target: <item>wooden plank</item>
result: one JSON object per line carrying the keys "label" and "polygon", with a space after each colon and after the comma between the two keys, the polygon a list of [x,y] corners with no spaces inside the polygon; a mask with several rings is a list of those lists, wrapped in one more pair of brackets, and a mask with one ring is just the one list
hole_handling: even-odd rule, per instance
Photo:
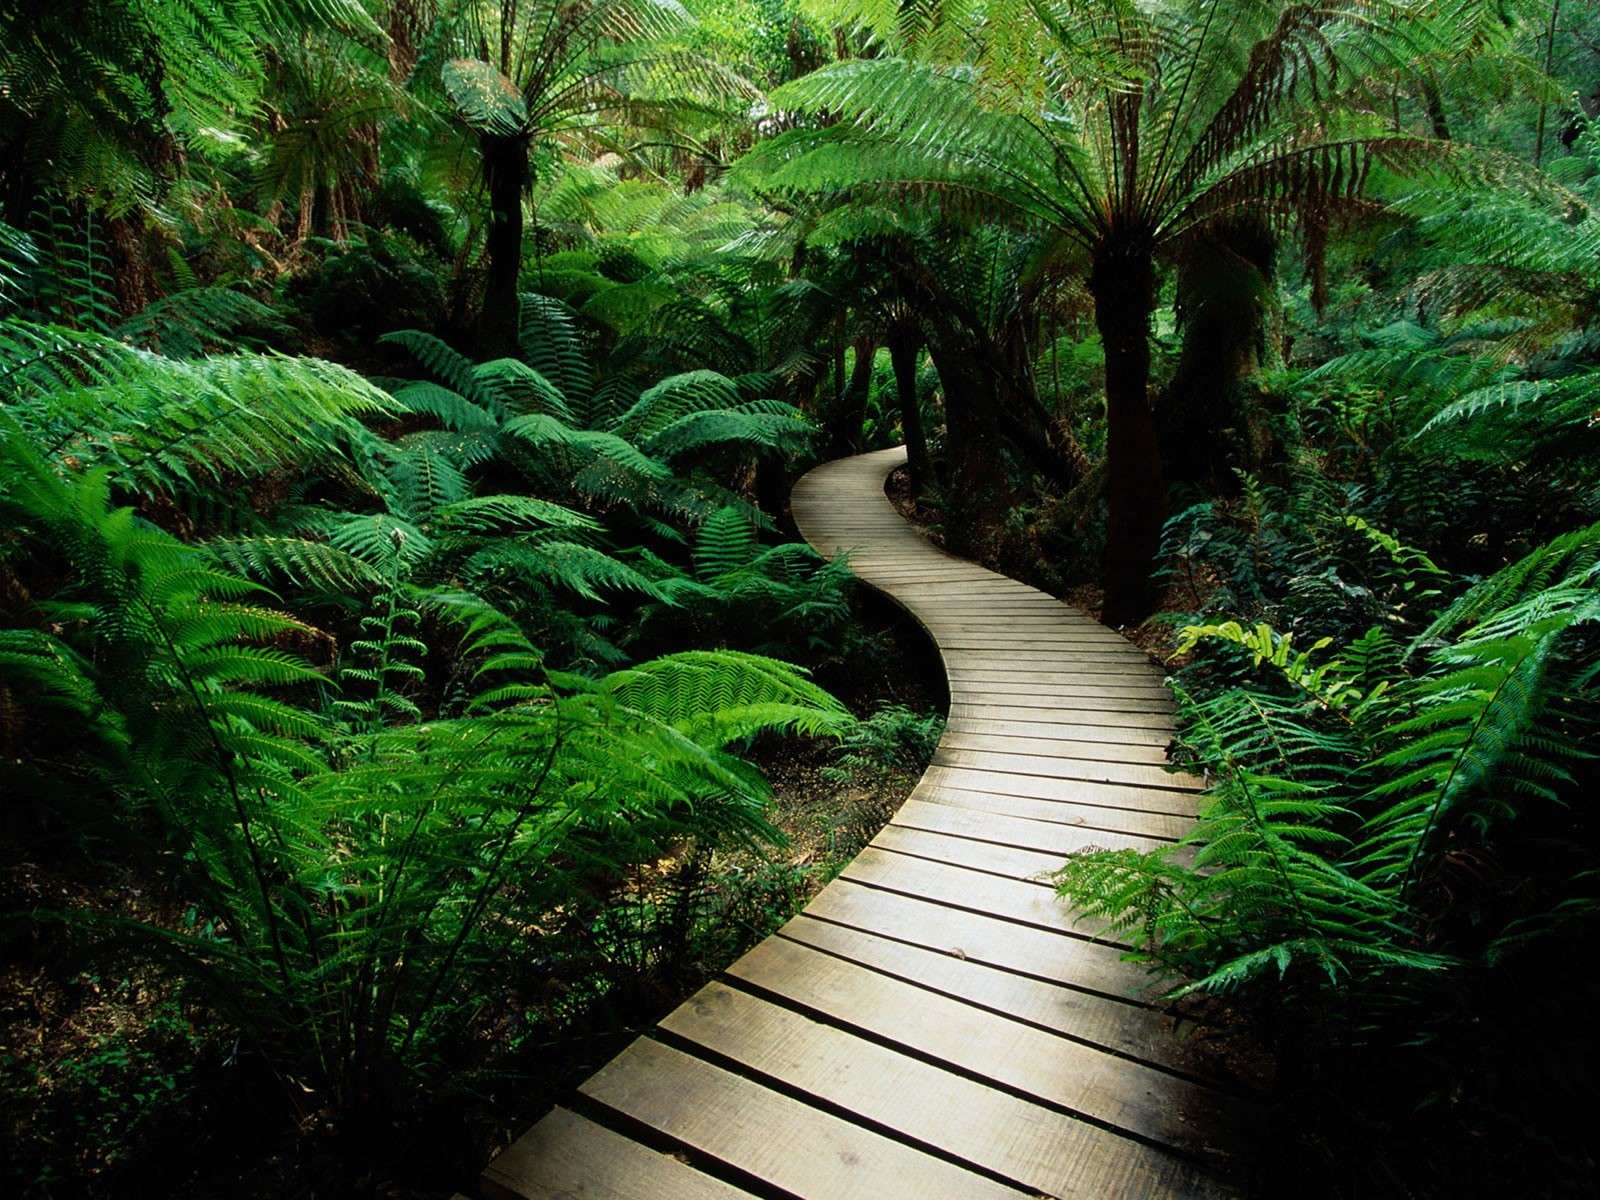
{"label": "wooden plank", "polygon": [[1201,1153],[1236,1105],[1215,1089],[884,975],[780,937],[761,943],[731,967],[728,974],[882,1043],[901,1048],[1120,1130],[1192,1153]]}
{"label": "wooden plank", "polygon": [[933,802],[914,796],[903,804],[892,819],[891,825],[1028,849],[1054,857],[1058,868],[1066,856],[1090,848],[1156,849],[1170,844],[1170,840],[1144,835],[1119,833],[1011,815],[1006,813]]}
{"label": "wooden plank", "polygon": [[1070,829],[1083,829],[1094,845],[1116,845],[1116,834],[1174,843],[1194,826],[1192,814],[1152,812],[995,793],[989,791],[923,784],[911,796],[917,801],[960,809],[1062,825]]}
{"label": "wooden plank", "polygon": [[[869,843],[872,848],[934,864],[981,872],[1006,880],[1045,886],[1054,891],[1051,876],[1063,866],[1066,857],[1045,852],[1003,845],[890,823]],[[1075,933],[1131,947],[1130,939],[1108,932],[1106,920],[1074,914],[1064,902],[1059,905]],[[1157,849],[1158,843],[1149,843],[1141,849]],[[1003,910],[998,915],[1011,915]]]}
{"label": "wooden plank", "polygon": [[1150,702],[1153,711],[1173,711],[1172,695],[1162,684],[1143,681],[1116,673],[1084,672],[1069,669],[1031,672],[954,666],[946,673],[952,685],[959,684],[970,690],[996,694],[1023,691],[1033,694],[1088,698],[1131,699]]}
{"label": "wooden plank", "polygon": [[1047,672],[998,663],[984,653],[967,650],[955,652],[941,650],[941,658],[948,677],[957,677],[977,683],[993,681],[1049,685],[1063,683],[1089,684],[1104,689],[1143,689],[1138,694],[1154,694],[1170,700],[1171,694],[1165,687],[1159,672],[1109,659],[1105,656],[1085,656],[1057,662],[1049,653],[1040,651],[1029,657],[1030,666],[1037,667],[1043,662],[1050,665],[1049,679],[1035,678]]}
{"label": "wooden plank", "polygon": [[[973,630],[974,611],[987,608],[982,598],[975,597],[958,600],[942,599],[932,595],[922,598],[897,592],[894,599],[909,610],[917,611],[931,626],[938,628],[938,641],[945,642],[958,635],[967,638],[986,636],[988,631]],[[1021,614],[995,615],[990,630],[1016,632],[1020,630],[1033,630],[1042,639],[1053,631],[1064,635],[1047,642],[1050,650],[1068,649],[1085,652],[1104,650],[1116,651],[1117,647],[1097,634],[1087,631],[1075,638],[1064,636],[1068,632],[1055,621],[1034,619]]]}
{"label": "wooden plank", "polygon": [[1160,1011],[1047,982],[950,954],[884,938],[872,933],[824,921],[802,913],[784,926],[780,935],[907,982],[1019,1019],[1176,1073],[1235,1087],[1236,1082],[1221,1075],[1214,1060],[1196,1042],[1197,1028]]}
{"label": "wooden plank", "polygon": [[782,1191],[805,1200],[882,1200],[886,1197],[944,1197],[977,1200],[1016,1200],[1022,1193],[771,1090],[683,1052],[648,1039],[639,1039],[580,1088],[597,1102]]}
{"label": "wooden plank", "polygon": [[1071,720],[1072,714],[1061,714],[1059,719],[1049,719],[1051,714],[1034,710],[1027,710],[1032,716],[1013,720],[989,719],[967,716],[952,716],[946,720],[946,733],[988,734],[1009,738],[1030,738],[1060,741],[1080,740],[1164,749],[1172,740],[1172,731],[1160,728],[1129,728],[1093,723],[1081,723]]}
{"label": "wooden plank", "polygon": [[998,915],[1014,923],[1030,925],[1077,938],[1089,938],[1077,920],[1046,883],[1019,880],[898,853],[891,853],[870,845],[845,867],[840,877],[864,885],[924,899],[973,912]]}
{"label": "wooden plank", "polygon": [[880,849],[964,867],[1017,880],[1040,882],[1063,866],[1063,856],[1044,851],[968,838],[935,830],[918,829],[891,821],[870,842]]}
{"label": "wooden plank", "polygon": [[960,728],[946,727],[939,744],[943,749],[988,752],[1049,758],[1065,758],[1115,762],[1126,762],[1162,766],[1167,762],[1165,745],[1151,741],[1143,743],[1109,742],[1102,738],[1080,737],[1038,736],[989,732],[979,733]]}
{"label": "wooden plank", "polygon": [[826,888],[804,909],[808,916],[987,965],[1024,974],[1122,1002],[1149,1001],[1160,993],[1160,984],[1145,967],[1124,961],[1118,947],[1072,938],[1054,930],[1018,924],[986,914],[967,912],[928,899],[873,889],[840,878]]}
{"label": "wooden plank", "polygon": [[1059,709],[1071,709],[1080,714],[1094,714],[1123,712],[1151,716],[1171,722],[1172,705],[1163,699],[1110,696],[1095,693],[1088,687],[1033,689],[1020,685],[1015,688],[955,679],[949,682],[953,703],[979,701],[987,703],[1032,704]]}
{"label": "wooden plank", "polygon": [[985,623],[978,629],[967,630],[959,628],[952,630],[949,644],[957,648],[970,645],[990,646],[1002,651],[1026,652],[1037,647],[1088,645],[1108,651],[1118,651],[1130,660],[1158,666],[1144,651],[1111,630],[1087,620],[1065,624],[1053,620],[1043,623],[1031,621],[1021,625],[1009,624],[992,625]]}
{"label": "wooden plank", "polygon": [[974,674],[1001,672],[1011,677],[1034,672],[1043,664],[1049,665],[1051,671],[1069,672],[1074,676],[1108,676],[1136,682],[1151,681],[1158,687],[1165,676],[1152,664],[1135,662],[1120,654],[1086,654],[1058,653],[1037,648],[1026,652],[998,653],[991,649],[952,648],[941,644],[940,652],[944,662],[952,669]]}
{"label": "wooden plank", "polygon": [[[865,577],[890,579],[897,583],[941,583],[966,588],[986,587],[981,576],[955,563],[948,565],[934,564],[912,565],[913,559],[909,555],[903,564],[887,557],[861,557],[852,560],[851,567]],[[1000,590],[997,585],[994,589],[998,595]]]}
{"label": "wooden plank", "polygon": [[1007,773],[980,768],[934,765],[924,773],[923,781],[936,786],[1057,801],[1069,804],[1079,803],[1101,807],[1176,814],[1193,818],[1197,810],[1196,793],[1179,790],[1106,783],[1053,776]]}
{"label": "wooden plank", "polygon": [[481,1181],[487,1200],[636,1200],[749,1200],[749,1194],[565,1109],[558,1107],[498,1156],[484,1172]]}
{"label": "wooden plank", "polygon": [[1033,755],[949,747],[941,744],[931,761],[936,766],[982,770],[1011,776],[1028,775],[1064,780],[1130,785],[1146,788],[1188,792],[1197,792],[1203,789],[1203,781],[1193,774],[1172,772],[1160,765],[1120,762],[1077,757]]}
{"label": "wooden plank", "polygon": [[780,1078],[786,1085],[861,1115],[904,1136],[931,1143],[966,1162],[1014,1181],[1019,1187],[1060,1196],[1101,1196],[1119,1194],[1186,1194],[1196,1186],[1198,1172],[1117,1135],[909,1057],[723,985],[713,984],[700,992],[663,1025],[672,1033],[736,1062],[748,1070]]}
{"label": "wooden plank", "polygon": [[1170,714],[1126,713],[1093,708],[1080,704],[1069,707],[1054,699],[1031,697],[1009,697],[985,699],[977,696],[970,699],[952,699],[949,713],[950,719],[1023,720],[1067,720],[1081,724],[1097,724],[1109,727],[1142,729],[1160,732],[1171,738],[1173,728]]}
{"label": "wooden plank", "polygon": [[997,703],[1009,706],[1035,706],[1059,710],[1070,709],[1079,714],[1126,713],[1146,715],[1170,723],[1173,706],[1169,701],[1154,698],[1148,699],[1098,695],[1088,688],[1031,688],[1021,685],[1014,687],[1004,685],[982,684],[957,679],[949,682],[953,703]]}
{"label": "wooden plank", "polygon": [[[896,830],[891,827],[885,841],[874,840],[848,867],[843,877],[862,883],[1064,932],[1076,937],[1090,938],[1128,950],[1133,943],[1106,931],[1106,921],[1078,914],[1057,898],[1046,876],[1061,864],[1052,857],[1040,857],[1038,871],[1023,875],[1009,868],[1009,860],[1019,853],[1009,848],[988,846],[970,851],[965,857],[934,857],[960,839],[912,830]],[[999,870],[987,870],[987,862],[993,861]],[[919,844],[919,853],[908,848]]]}

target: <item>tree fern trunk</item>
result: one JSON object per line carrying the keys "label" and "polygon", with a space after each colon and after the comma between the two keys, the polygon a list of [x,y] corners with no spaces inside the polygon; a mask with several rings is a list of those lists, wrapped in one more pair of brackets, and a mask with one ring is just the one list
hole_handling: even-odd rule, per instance
{"label": "tree fern trunk", "polygon": [[864,447],[863,428],[870,389],[876,345],[873,337],[866,335],[852,340],[853,362],[848,378],[839,396],[830,429],[832,457],[842,457],[861,453]]}
{"label": "tree fern trunk", "polygon": [[905,439],[911,493],[914,497],[921,493],[927,483],[929,470],[927,442],[917,388],[916,372],[921,339],[914,325],[908,322],[894,322],[887,330],[887,344],[897,387],[902,431]]}
{"label": "tree fern trunk", "polygon": [[974,554],[983,542],[983,530],[993,524],[1009,502],[1009,490],[1000,454],[996,373],[978,352],[956,340],[936,338],[929,346],[945,398],[948,485],[945,490],[946,536],[957,553]]}
{"label": "tree fern trunk", "polygon": [[528,172],[528,143],[522,136],[483,135],[480,140],[490,211],[486,247],[487,268],[483,304],[478,326],[477,351],[480,358],[501,358],[515,353],[518,322],[518,290],[523,230],[522,199]]}
{"label": "tree fern trunk", "polygon": [[1148,396],[1150,367],[1149,324],[1155,298],[1151,248],[1118,242],[1098,248],[1089,281],[1105,355],[1108,434],[1106,495],[1108,512],[1102,619],[1108,625],[1135,624],[1154,610],[1158,596],[1151,576],[1165,515],[1165,490],[1155,422]]}
{"label": "tree fern trunk", "polygon": [[1231,469],[1238,464],[1240,450],[1253,470],[1259,458],[1253,447],[1231,444],[1225,433],[1236,430],[1234,442],[1252,423],[1243,382],[1257,373],[1265,348],[1265,332],[1276,244],[1269,230],[1259,223],[1241,221],[1219,230],[1187,249],[1178,276],[1178,306],[1183,335],[1180,357],[1169,385],[1152,401],[1158,423],[1162,459],[1168,482],[1200,483],[1214,493],[1234,491],[1238,482]]}

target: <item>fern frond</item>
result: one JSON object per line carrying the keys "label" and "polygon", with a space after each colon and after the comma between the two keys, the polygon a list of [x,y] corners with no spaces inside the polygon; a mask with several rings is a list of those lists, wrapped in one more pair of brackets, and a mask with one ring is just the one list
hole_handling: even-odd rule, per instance
{"label": "fern frond", "polygon": [[470,578],[491,579],[502,577],[539,582],[563,588],[591,600],[601,600],[601,589],[627,591],[661,599],[661,594],[654,583],[628,565],[596,548],[573,542],[551,541],[501,541],[474,553],[467,561],[464,568]]}
{"label": "fern frond", "polygon": [[553,416],[540,413],[517,417],[505,422],[505,432],[535,448],[554,447],[573,452],[583,459],[609,461],[630,474],[651,480],[665,480],[671,477],[670,468],[642,452],[627,440],[613,433],[573,428]]}
{"label": "fern frond", "polygon": [[237,345],[241,334],[253,331],[273,334],[285,331],[280,317],[271,307],[248,295],[226,287],[202,286],[179,290],[148,305],[142,312],[122,323],[114,333],[120,339],[167,356],[187,359]]}
{"label": "fern frond", "polygon": [[500,419],[507,415],[494,392],[480,383],[472,362],[437,336],[418,330],[403,330],[381,335],[379,342],[401,346],[429,373],[451,390]]}
{"label": "fern frond", "polygon": [[469,534],[506,534],[535,529],[556,529],[574,531],[599,531],[603,526],[596,519],[554,502],[529,496],[507,495],[493,495],[471,498],[440,507],[434,516],[440,530]]}
{"label": "fern frond", "polygon": [[499,399],[501,407],[508,414],[543,413],[570,423],[573,415],[566,398],[559,388],[538,371],[515,359],[504,358],[482,363],[473,368],[474,376],[479,386],[491,392]]}
{"label": "fern frond", "polygon": [[702,581],[717,582],[752,564],[757,546],[756,525],[749,510],[728,505],[719,509],[708,517],[697,532],[693,554],[696,573]]}
{"label": "fern frond", "polygon": [[589,424],[594,414],[589,407],[593,392],[593,379],[588,356],[572,310],[555,298],[524,292],[520,297],[519,348],[528,364],[560,392],[581,424]]}
{"label": "fern frond", "polygon": [[[1414,640],[1407,652],[1408,656],[1467,624],[1484,621],[1490,614],[1507,612],[1553,589],[1567,594],[1576,589],[1573,599],[1581,602],[1582,592],[1593,583],[1600,561],[1600,523],[1560,535],[1470,588],[1452,603]],[[1521,612],[1520,617],[1531,624],[1554,611],[1540,606],[1541,612]],[[1503,617],[1496,626],[1504,625]]]}
{"label": "fern frond", "polygon": [[206,551],[228,572],[263,583],[282,578],[301,586],[321,588],[338,592],[369,591],[383,584],[383,576],[367,562],[328,544],[304,539],[281,537],[257,537],[233,539],[216,539],[206,543]]}
{"label": "fern frond", "polygon": [[446,387],[423,381],[409,383],[392,391],[393,400],[405,411],[433,417],[450,430],[467,433],[488,433],[498,428],[498,421],[490,411]]}
{"label": "fern frond", "polygon": [[599,683],[602,689],[628,708],[678,728],[699,742],[720,747],[764,729],[787,728],[811,735],[837,734],[854,720],[836,699],[808,679],[805,671],[770,658],[730,651],[690,651],[661,658],[608,675]]}
{"label": "fern frond", "polygon": [[1545,706],[1543,679],[1560,629],[1534,628],[1521,635],[1462,643],[1436,655],[1447,672],[1413,683],[1404,697],[1418,714],[1391,725],[1386,734],[1400,745],[1380,757],[1374,765],[1390,774],[1371,794],[1388,806],[1368,819],[1358,861],[1373,886],[1397,888],[1402,894],[1414,881],[1416,868],[1446,820],[1470,819],[1483,823],[1507,809],[1485,786],[1514,762]]}

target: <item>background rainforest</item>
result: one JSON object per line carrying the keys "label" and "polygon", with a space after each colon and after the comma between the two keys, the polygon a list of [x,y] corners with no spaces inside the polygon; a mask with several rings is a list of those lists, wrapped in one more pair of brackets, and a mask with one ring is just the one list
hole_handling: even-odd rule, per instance
{"label": "background rainforest", "polygon": [[1600,828],[1594,815],[1600,482],[1600,11],[1571,0],[896,0],[0,0],[0,893],[6,913],[0,1015],[7,1191],[27,1195],[433,1196],[466,1189],[490,1152],[637,1027],[781,918],[864,835],[938,737],[931,655],[792,537],[787,484],[820,458],[907,442],[900,502],[948,545],[1083,604],[1175,666],[1183,732],[1172,753],[1211,781],[1195,856],[1087,853],[1056,877],[1066,900],[1109,918],[1278,1055],[1277,1090],[1260,1171],[1261,1195],[1594,1195],[1595,1035]]}

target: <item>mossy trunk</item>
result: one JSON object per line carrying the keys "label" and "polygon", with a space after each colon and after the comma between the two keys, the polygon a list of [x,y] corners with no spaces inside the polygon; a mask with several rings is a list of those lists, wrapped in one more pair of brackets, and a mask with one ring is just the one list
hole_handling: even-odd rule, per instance
{"label": "mossy trunk", "polygon": [[504,357],[515,354],[519,321],[518,281],[520,273],[523,230],[522,200],[528,180],[528,141],[522,136],[484,135],[480,139],[484,175],[490,210],[485,250],[487,263],[482,307],[478,325],[476,350],[480,360]]}
{"label": "mossy trunk", "polygon": [[852,340],[853,361],[847,381],[843,381],[842,354],[839,360],[840,367],[836,376],[840,381],[833,411],[829,421],[829,437],[830,457],[837,458],[861,453],[864,447],[863,430],[872,377],[876,343],[870,335],[863,335]]}
{"label": "mossy trunk", "polygon": [[944,499],[946,539],[956,553],[977,555],[986,539],[985,531],[991,529],[1010,505],[1009,487],[1002,457],[998,418],[997,379],[990,363],[966,349],[942,343],[929,346],[944,394],[946,418],[946,452],[948,476]]}
{"label": "mossy trunk", "polygon": [[902,430],[907,450],[907,463],[912,497],[921,494],[929,480],[928,448],[917,384],[917,368],[922,339],[914,325],[908,322],[895,322],[887,330],[887,344],[896,384]]}
{"label": "mossy trunk", "polygon": [[1107,543],[1104,563],[1102,621],[1111,626],[1136,624],[1155,610],[1159,595],[1152,577],[1166,511],[1164,479],[1155,422],[1149,399],[1150,356],[1149,327],[1155,299],[1153,260],[1148,246],[1118,242],[1097,249],[1089,283],[1105,356],[1108,437],[1106,467]]}

